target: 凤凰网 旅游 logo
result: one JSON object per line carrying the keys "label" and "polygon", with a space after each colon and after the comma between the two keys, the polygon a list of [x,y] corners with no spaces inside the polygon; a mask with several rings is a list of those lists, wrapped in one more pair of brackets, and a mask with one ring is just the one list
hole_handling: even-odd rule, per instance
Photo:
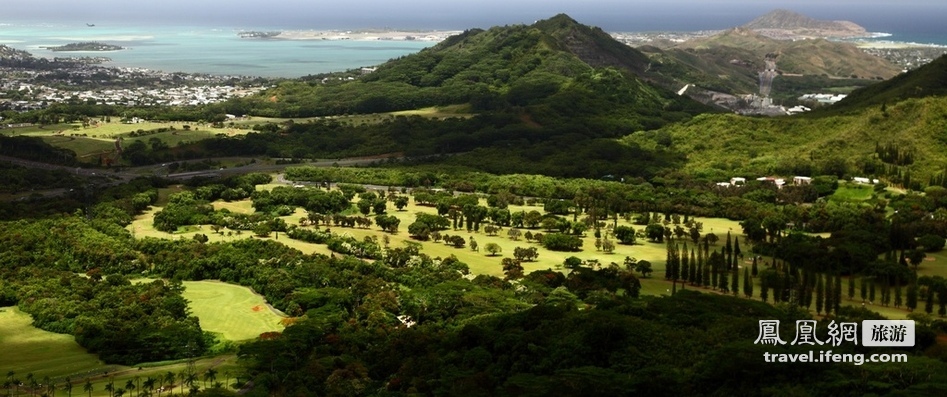
{"label": "\u51e4\u51f0\u7f51 \u65c5\u6e38 logo", "polygon": [[864,346],[896,347],[915,346],[915,324],[913,320],[864,320],[860,322],[837,322],[833,320],[827,325],[825,330],[819,330],[817,320],[796,320],[794,339],[786,341],[780,334],[780,320],[759,320],[759,334],[754,343],[767,345],[805,345],[820,346],[824,345],[837,346],[847,343]]}

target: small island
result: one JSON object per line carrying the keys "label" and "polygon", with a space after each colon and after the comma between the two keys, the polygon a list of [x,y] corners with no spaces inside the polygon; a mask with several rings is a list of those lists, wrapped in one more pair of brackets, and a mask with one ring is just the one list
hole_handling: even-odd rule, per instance
{"label": "small island", "polygon": [[120,46],[97,42],[81,42],[79,43],[71,43],[60,46],[43,47],[49,50],[58,52],[77,51],[116,51],[126,49]]}
{"label": "small island", "polygon": [[278,36],[283,32],[277,31],[271,31],[267,32],[261,31],[245,31],[243,32],[239,32],[238,34],[240,38],[272,38]]}

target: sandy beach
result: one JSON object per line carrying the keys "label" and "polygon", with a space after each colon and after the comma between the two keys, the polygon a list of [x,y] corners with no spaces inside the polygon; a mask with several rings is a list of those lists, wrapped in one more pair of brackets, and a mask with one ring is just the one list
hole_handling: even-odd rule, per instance
{"label": "sandy beach", "polygon": [[282,31],[271,39],[296,40],[342,40],[365,41],[385,40],[396,41],[425,41],[438,42],[443,40],[452,35],[462,33],[462,31],[400,31],[378,30],[342,31],[331,31],[309,30],[301,31],[298,30],[294,31]]}

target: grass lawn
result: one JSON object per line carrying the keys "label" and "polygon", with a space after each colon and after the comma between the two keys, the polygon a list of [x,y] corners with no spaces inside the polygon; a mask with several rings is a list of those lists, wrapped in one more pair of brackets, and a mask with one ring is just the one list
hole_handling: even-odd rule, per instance
{"label": "grass lawn", "polygon": [[839,187],[833,194],[829,196],[829,200],[834,202],[841,203],[845,202],[854,203],[859,203],[870,199],[874,191],[873,186],[869,185],[861,185],[850,183],[841,183],[840,181]]}
{"label": "grass lawn", "polygon": [[[136,141],[142,141],[147,144],[151,139],[156,138],[172,148],[183,143],[194,142],[212,137],[218,134],[233,135],[245,134],[250,130],[234,128],[212,128],[208,125],[198,125],[194,123],[177,122],[125,124],[116,121],[109,123],[101,122],[94,126],[82,128],[80,124],[64,124],[42,127],[38,126],[4,130],[4,135],[33,136],[40,137],[49,144],[74,151],[80,160],[93,163],[97,162],[99,154],[110,153],[114,150],[114,139],[121,137],[125,147]],[[172,127],[176,130],[133,137],[129,133],[140,131],[151,131]],[[185,124],[192,127],[188,130],[184,129]]]}
{"label": "grass lawn", "polygon": [[41,135],[43,141],[53,146],[70,150],[76,153],[77,158],[81,161],[90,163],[94,163],[98,161],[98,156],[101,154],[111,153],[114,149],[114,144],[112,140],[86,137],[79,137],[52,135]]}
{"label": "grass lawn", "polygon": [[24,380],[27,373],[33,373],[38,380],[46,376],[54,377],[87,371],[96,371],[110,369],[118,367],[105,365],[95,355],[87,353],[85,349],[77,344],[73,336],[45,331],[32,326],[32,318],[15,307],[0,308],[0,369],[5,377],[7,371],[14,371],[19,379]]}
{"label": "grass lawn", "polygon": [[[510,256],[516,247],[537,247],[540,255],[536,261],[523,263],[525,272],[548,269],[561,269],[561,265],[566,258],[574,256],[584,260],[598,260],[603,266],[613,262],[621,265],[626,257],[652,262],[653,274],[648,278],[641,278],[643,295],[668,295],[672,284],[664,279],[666,249],[664,243],[653,243],[641,239],[634,245],[617,244],[614,252],[610,254],[595,250],[593,233],[589,231],[583,238],[583,249],[579,252],[557,252],[544,249],[538,243],[526,241],[523,237],[516,241],[510,239],[506,234],[509,228],[504,228],[497,236],[489,236],[482,232],[474,232],[446,230],[440,234],[459,235],[469,242],[466,248],[456,248],[432,241],[418,241],[409,237],[406,227],[414,221],[416,212],[436,214],[436,208],[416,205],[412,199],[404,211],[397,211],[390,202],[388,214],[395,216],[401,220],[398,233],[388,235],[374,225],[368,229],[329,227],[334,233],[351,236],[358,239],[373,237],[381,240],[383,235],[388,236],[390,246],[401,246],[408,241],[421,244],[422,252],[435,258],[453,255],[468,265],[473,274],[487,274],[502,277],[501,259]],[[752,245],[747,243],[738,222],[720,218],[697,218],[703,225],[703,233],[715,233],[721,240],[710,249],[717,250],[724,245],[727,232],[741,240],[741,249],[748,257]],[[151,226],[151,215],[155,209],[137,218],[129,228],[136,228],[138,236],[147,235],[165,238],[189,238],[201,230],[193,228],[172,234],[157,232]],[[927,255],[928,259],[920,267],[920,275],[939,275],[947,277],[947,251]],[[838,194],[848,200],[871,197],[872,190],[871,186],[843,185]],[[278,241],[306,253],[331,253],[326,246],[301,242],[283,237]],[[214,202],[215,208],[226,208],[234,212],[251,213],[253,209],[249,200],[235,202]],[[903,318],[908,314],[906,310],[874,304],[866,304],[869,308],[892,318]],[[222,236],[203,230],[214,241],[248,238],[250,232],[245,232],[240,236]],[[304,210],[298,208],[295,213],[282,218],[289,224],[298,224],[298,219],[306,215]],[[501,254],[490,257],[484,250],[485,245],[492,242],[501,246]],[[847,281],[844,281],[844,304],[861,305],[860,293],[856,291],[855,299],[847,300]],[[510,211],[531,210],[543,211],[540,206],[511,206]],[[477,242],[481,250],[475,252],[468,247],[472,236]],[[754,295],[759,296],[760,289],[758,279],[754,279]],[[759,266],[761,270],[772,260],[764,257]],[[750,266],[751,261],[745,260],[740,263],[742,280],[742,266]],[[260,185],[260,189],[270,189],[279,184]],[[618,225],[630,225],[629,222],[619,219]],[[708,293],[713,290],[689,286]],[[533,229],[532,233],[547,233],[543,230]],[[632,225],[637,230],[643,227]],[[276,239],[274,234],[268,239]]]}
{"label": "grass lawn", "polygon": [[255,293],[246,287],[213,281],[185,281],[185,287],[184,298],[190,302],[189,307],[194,315],[198,317],[204,330],[221,334],[226,340],[237,341],[255,338],[264,332],[279,331],[284,328],[280,323],[283,317],[270,309],[263,297]]}
{"label": "grass lawn", "polygon": [[[650,261],[654,266],[655,274],[663,274],[666,249],[664,243],[653,243],[640,239],[636,245],[625,245],[617,244],[614,252],[610,254],[596,250],[594,245],[595,239],[591,230],[583,238],[583,250],[579,252],[561,252],[546,250],[535,242],[528,242],[522,237],[516,241],[510,239],[507,235],[509,228],[504,228],[497,236],[489,236],[482,232],[472,232],[447,230],[439,233],[462,236],[469,244],[464,248],[454,248],[445,244],[432,241],[417,241],[408,235],[407,226],[414,222],[416,212],[436,214],[436,208],[416,205],[412,200],[404,211],[396,211],[392,204],[388,204],[389,209],[388,213],[400,218],[399,232],[395,234],[388,234],[391,246],[402,246],[406,240],[421,244],[423,252],[432,257],[445,257],[453,255],[469,266],[472,273],[503,276],[500,263],[503,257],[511,257],[515,247],[537,247],[540,255],[536,261],[522,263],[526,273],[536,270],[555,269],[572,255],[584,260],[597,260],[604,265],[614,262],[622,265],[626,256]],[[738,222],[725,219],[699,218],[696,221],[703,222],[705,233],[714,232],[724,240],[727,230],[737,234],[741,229]],[[384,233],[375,225],[368,229],[331,227],[332,232],[362,239],[369,236],[381,238]],[[501,248],[501,254],[491,257],[483,248],[489,243],[497,243]],[[510,212],[537,210],[542,212],[542,206],[510,206]],[[471,236],[478,242],[479,252],[470,250],[469,245]],[[630,225],[630,223],[620,219],[618,225]],[[532,229],[532,233],[547,233],[540,229]],[[633,226],[638,230],[642,226]]]}
{"label": "grass lawn", "polygon": [[[201,233],[208,236],[209,242],[230,241],[249,238],[258,238],[248,231],[236,231],[225,228],[219,233],[214,233],[208,225],[184,227],[173,233],[168,233],[156,230],[153,225],[153,215],[163,208],[156,206],[152,206],[134,219],[126,228],[137,238],[151,237],[169,239],[193,239],[194,235]],[[325,245],[314,244],[290,239],[278,233],[274,233],[264,239],[279,241],[283,244],[307,254],[318,254],[331,255],[332,251]],[[243,211],[250,212],[250,201],[245,201],[226,203],[221,201],[214,203],[214,207],[227,208],[234,212]],[[298,224],[298,219],[304,215],[304,211],[297,210],[297,214],[284,217],[287,223]]]}

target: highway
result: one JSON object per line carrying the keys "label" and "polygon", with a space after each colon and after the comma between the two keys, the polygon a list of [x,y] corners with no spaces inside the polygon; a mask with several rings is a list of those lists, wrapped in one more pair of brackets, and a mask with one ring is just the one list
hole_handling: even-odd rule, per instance
{"label": "highway", "polygon": [[[200,177],[211,177],[230,176],[257,172],[268,173],[281,173],[286,167],[301,166],[327,167],[340,166],[358,166],[371,165],[381,160],[376,158],[370,158],[320,159],[312,162],[289,164],[263,164],[257,162],[237,167],[166,174],[167,164],[106,169],[98,168],[86,168],[53,164],[16,158],[8,156],[0,156],[0,161],[27,168],[49,170],[60,170],[89,178],[104,179],[94,183],[95,186],[112,186],[122,184],[139,177],[157,176],[176,181],[180,181]],[[68,193],[70,189],[48,189],[31,191],[30,195],[37,194],[46,197],[60,196]],[[208,160],[234,160],[234,158],[210,158],[204,159],[188,160],[194,162]],[[242,158],[237,160],[249,162],[249,158]],[[284,182],[280,174],[279,181]]]}

